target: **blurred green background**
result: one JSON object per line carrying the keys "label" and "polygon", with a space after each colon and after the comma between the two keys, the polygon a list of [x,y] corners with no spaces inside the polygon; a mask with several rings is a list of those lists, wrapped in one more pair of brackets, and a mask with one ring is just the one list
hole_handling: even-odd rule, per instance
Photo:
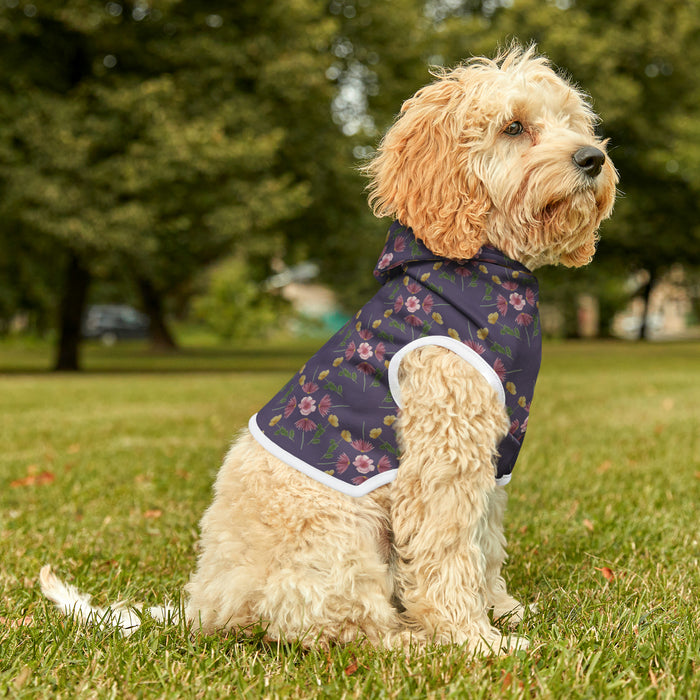
{"label": "blurred green background", "polygon": [[146,314],[152,346],[170,349],[200,335],[236,343],[258,335],[326,333],[375,288],[371,273],[389,222],[374,220],[366,205],[363,180],[357,171],[408,96],[429,80],[429,65],[451,65],[471,55],[492,54],[515,37],[525,45],[532,41],[590,94],[622,181],[615,216],[604,225],[595,264],[579,271],[553,269],[540,272],[546,332],[558,336],[692,337],[697,333],[700,278],[700,0],[286,0],[184,1],[0,0],[0,335],[13,347],[42,343],[51,347],[50,366],[68,370],[80,367],[81,330],[89,306],[126,304]]}

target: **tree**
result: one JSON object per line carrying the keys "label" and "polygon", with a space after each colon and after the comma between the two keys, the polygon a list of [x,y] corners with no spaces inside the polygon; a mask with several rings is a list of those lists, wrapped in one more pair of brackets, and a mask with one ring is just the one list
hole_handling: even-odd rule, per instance
{"label": "tree", "polygon": [[[17,69],[0,77],[3,118],[0,127],[0,181],[4,227],[32,238],[40,249],[57,251],[50,264],[63,268],[57,369],[77,369],[77,333],[91,275],[97,266],[128,269],[146,298],[159,300],[190,279],[202,266],[239,245],[254,253],[268,255],[276,248],[277,225],[309,204],[309,184],[277,166],[285,132],[282,94],[293,77],[291,67],[304,66],[319,78],[301,88],[310,104],[318,99],[330,102],[331,87],[325,79],[330,27],[314,0],[268,2],[262,14],[256,1],[240,1],[218,12],[214,3],[170,0],[151,6],[141,2],[98,5],[80,0],[43,3],[29,11],[18,6],[0,8],[0,59]],[[254,66],[264,68],[251,83]],[[13,260],[22,251],[6,250]]]}

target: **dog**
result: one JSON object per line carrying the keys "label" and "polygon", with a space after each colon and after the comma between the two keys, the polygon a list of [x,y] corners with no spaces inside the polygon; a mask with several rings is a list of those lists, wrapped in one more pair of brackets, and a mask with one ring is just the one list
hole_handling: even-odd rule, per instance
{"label": "dog", "polygon": [[[502,617],[518,625],[526,609],[508,593],[501,571],[506,555],[503,527],[507,483],[525,434],[541,353],[536,269],[544,264],[586,265],[594,256],[600,223],[612,213],[618,175],[594,129],[598,121],[586,97],[532,48],[513,45],[493,59],[474,58],[453,69],[435,72],[435,80],[407,100],[364,171],[370,179],[369,200],[375,215],[394,219],[375,271],[381,290],[252,419],[227,455],[215,483],[213,502],[203,516],[197,568],[186,587],[185,617],[193,629],[206,633],[244,628],[263,622],[268,637],[324,647],[359,640],[384,648],[455,642],[475,653],[502,653],[527,646],[527,639],[502,632],[494,623]],[[44,594],[67,613],[94,620],[109,611],[90,607],[89,597],[62,583],[46,565],[39,576]],[[112,608],[113,623],[128,632],[140,623],[134,611]]]}

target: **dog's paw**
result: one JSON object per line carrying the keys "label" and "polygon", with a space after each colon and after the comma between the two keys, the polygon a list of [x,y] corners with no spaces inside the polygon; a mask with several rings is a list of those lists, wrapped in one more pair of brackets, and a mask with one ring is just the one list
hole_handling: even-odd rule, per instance
{"label": "dog's paw", "polygon": [[498,604],[493,606],[493,618],[494,622],[514,628],[518,626],[528,614],[536,613],[538,609],[535,603],[524,606],[515,599],[507,595],[507,600],[501,600]]}

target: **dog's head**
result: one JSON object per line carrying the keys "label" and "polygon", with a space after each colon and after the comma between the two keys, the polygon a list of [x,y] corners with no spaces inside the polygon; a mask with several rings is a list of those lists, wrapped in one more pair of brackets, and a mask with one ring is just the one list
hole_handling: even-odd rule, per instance
{"label": "dog's head", "polygon": [[490,244],[529,267],[559,263],[570,266],[586,265],[594,255],[598,226],[612,211],[618,174],[594,132],[596,118],[583,94],[554,72],[545,58],[516,46],[492,60],[476,58],[450,71],[439,72],[437,79],[405,102],[398,118],[383,139],[374,158],[364,170],[370,177],[370,203],[378,216],[392,216],[408,226],[435,253],[453,259],[470,259],[483,244]]}

